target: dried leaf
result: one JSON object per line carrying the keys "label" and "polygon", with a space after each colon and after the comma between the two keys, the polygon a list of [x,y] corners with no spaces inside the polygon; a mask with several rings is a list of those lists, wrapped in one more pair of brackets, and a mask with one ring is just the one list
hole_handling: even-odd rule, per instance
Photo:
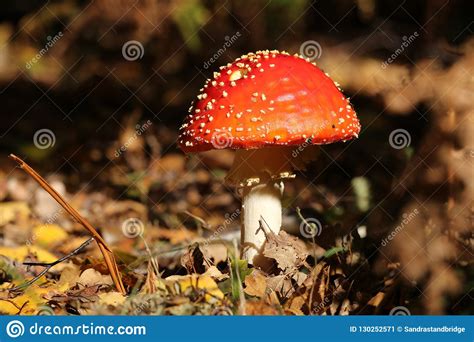
{"label": "dried leaf", "polygon": [[247,315],[278,315],[280,314],[276,308],[270,305],[263,301],[247,301],[245,305],[245,311]]}
{"label": "dried leaf", "polygon": [[123,304],[125,301],[126,297],[119,292],[110,292],[106,293],[103,293],[99,295],[99,304],[109,305],[116,306]]}
{"label": "dried leaf", "polygon": [[263,254],[267,257],[275,260],[279,268],[284,271],[294,271],[300,267],[306,259],[309,254],[306,246],[304,242],[295,237],[290,235],[284,231],[280,231],[278,236],[271,232],[267,232],[268,241],[265,245]]}
{"label": "dried leaf", "polygon": [[140,291],[140,293],[148,294],[152,294],[157,292],[158,290],[162,291],[166,291],[166,286],[163,282],[161,278],[157,276],[157,275],[154,268],[151,259],[148,263],[147,272],[147,276],[144,285]]}
{"label": "dried leaf", "polygon": [[367,302],[367,304],[376,307],[378,307],[385,297],[385,293],[383,292],[379,292]]}
{"label": "dried leaf", "polygon": [[40,287],[35,284],[26,289],[22,294],[17,296],[13,298],[9,298],[8,291],[0,292],[0,313],[13,315],[16,314],[22,314],[31,315],[36,313],[38,306],[45,305],[47,301],[42,297],[51,290],[44,287]]}
{"label": "dried leaf", "polygon": [[159,228],[156,229],[157,236],[162,239],[166,239],[170,241],[170,243],[174,245],[182,243],[187,243],[192,240],[196,237],[196,233],[186,229],[187,228],[181,227],[179,228],[181,229],[174,229],[174,230]]}
{"label": "dried leaf", "polygon": [[301,296],[297,296],[288,301],[285,306],[285,310],[295,315],[304,315],[304,311],[303,313],[302,308],[306,303],[307,299],[306,300],[306,296],[302,295]]}
{"label": "dried leaf", "polygon": [[205,275],[209,276],[218,281],[221,281],[229,278],[229,275],[225,274],[224,274],[215,266],[210,266],[207,270],[203,275]]}
{"label": "dried leaf", "polygon": [[57,284],[60,290],[64,291],[76,285],[79,280],[80,272],[79,267],[75,266],[77,265],[70,264],[69,265],[65,267],[61,273],[61,275],[59,280]]}
{"label": "dried leaf", "polygon": [[193,244],[187,248],[187,251],[182,255],[181,259],[181,263],[187,270],[188,274],[195,274],[193,273],[201,274],[205,272],[207,263],[201,250],[198,244]]}
{"label": "dried leaf", "polygon": [[293,274],[292,273],[292,278],[296,283],[296,287],[300,287],[304,282],[307,278],[308,276],[307,274],[299,271],[298,271]]}
{"label": "dried leaf", "polygon": [[269,288],[269,292],[267,296],[266,301],[271,305],[275,307],[281,307],[281,304],[275,291],[274,291],[270,289]]}
{"label": "dried leaf", "polygon": [[[55,251],[60,252],[58,253],[68,254],[86,241],[88,240],[88,236],[76,237],[70,236],[58,246],[55,247]],[[88,252],[88,256],[90,256],[97,253],[98,254],[96,251],[92,250]]]}
{"label": "dried leaf", "polygon": [[266,276],[262,272],[258,270],[254,270],[252,273],[245,278],[245,286],[244,292],[251,296],[260,297],[264,297],[266,292],[267,287]]}
{"label": "dried leaf", "polygon": [[211,244],[206,244],[200,245],[200,247],[205,257],[213,262],[214,264],[218,264],[220,262],[225,262],[228,258],[228,248],[224,244],[210,243]]}
{"label": "dried leaf", "polygon": [[84,271],[80,276],[78,282],[86,286],[102,285],[103,284],[108,285],[112,285],[113,283],[112,278],[108,275],[103,275],[99,272],[94,269],[90,268]]}
{"label": "dried leaf", "polygon": [[268,287],[280,295],[280,297],[286,298],[290,298],[288,297],[295,292],[292,282],[289,276],[283,274],[267,278],[267,283]]}

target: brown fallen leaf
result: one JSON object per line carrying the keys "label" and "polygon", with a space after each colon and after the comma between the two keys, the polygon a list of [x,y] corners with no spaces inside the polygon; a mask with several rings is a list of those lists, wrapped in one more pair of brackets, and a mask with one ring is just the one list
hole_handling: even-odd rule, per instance
{"label": "brown fallen leaf", "polygon": [[205,276],[209,276],[218,281],[221,281],[229,278],[229,275],[227,274],[223,274],[217,267],[213,265],[214,266],[210,266],[203,275]]}
{"label": "brown fallen leaf", "polygon": [[181,256],[181,262],[182,266],[186,268],[188,273],[191,274],[197,273],[198,274],[203,274],[206,270],[206,268],[210,266],[210,262],[206,259],[198,244],[193,244],[187,248],[186,252]]}
{"label": "brown fallen leaf", "polygon": [[305,261],[309,254],[305,243],[296,237],[289,234],[284,231],[280,231],[278,235],[277,235],[270,231],[266,232],[267,238],[263,253],[267,257],[273,259],[277,262],[278,267],[285,272],[297,270]]}
{"label": "brown fallen leaf", "polygon": [[261,301],[246,301],[245,307],[245,311],[247,315],[257,315],[262,316],[262,315],[266,316],[273,315],[280,315],[280,312],[274,307],[268,304],[264,301],[260,300]]}
{"label": "brown fallen leaf", "polygon": [[140,292],[142,293],[151,294],[155,293],[157,290],[156,282],[158,278],[154,270],[153,264],[152,264],[151,260],[149,260],[147,268],[147,275],[145,281],[145,282]]}
{"label": "brown fallen leaf", "polygon": [[328,280],[330,267],[326,264],[324,262],[320,262],[315,266],[306,280],[303,284],[307,290],[307,295],[308,305],[310,312],[319,313],[323,311],[330,303],[329,298],[325,296],[326,290],[326,285]]}
{"label": "brown fallen leaf", "polygon": [[155,268],[152,261],[150,260],[149,260],[147,268],[147,276],[144,284],[141,290],[140,289],[140,293],[145,294],[153,294],[159,291],[162,292],[166,292],[166,286],[162,279],[161,280],[161,276],[157,275]]}
{"label": "brown fallen leaf", "polygon": [[282,307],[279,299],[277,295],[274,290],[269,289],[268,292],[269,292],[266,298],[266,302],[270,305],[276,308]]}
{"label": "brown fallen leaf", "polygon": [[291,278],[295,281],[295,285],[296,287],[300,287],[304,282],[307,278],[309,276],[305,273],[300,271],[295,271],[291,276]]}
{"label": "brown fallen leaf", "polygon": [[79,304],[84,303],[89,303],[97,301],[99,292],[100,291],[105,288],[109,288],[109,285],[101,285],[85,286],[79,283],[74,287],[65,292],[55,291],[50,291],[45,295],[45,299],[58,303],[65,304],[70,304],[75,302]]}
{"label": "brown fallen leaf", "polygon": [[306,304],[307,300],[305,295],[300,295],[302,296],[296,296],[292,298],[286,303],[285,307],[285,311],[290,313],[294,315],[304,315],[304,312],[302,311],[302,307]]}
{"label": "brown fallen leaf", "polygon": [[171,244],[176,245],[182,243],[189,243],[189,241],[191,241],[196,237],[196,233],[186,229],[187,228],[181,227],[179,228],[181,229],[173,229],[173,230],[161,228],[156,228],[156,236],[161,239],[165,239],[170,241]]}
{"label": "brown fallen leaf", "polygon": [[367,302],[367,304],[373,306],[377,308],[381,303],[384,299],[385,297],[385,293],[383,292],[379,292]]}
{"label": "brown fallen leaf", "polygon": [[265,296],[267,287],[267,278],[262,272],[258,270],[254,270],[251,274],[246,277],[244,281],[245,285],[244,292],[251,296],[260,297],[260,298]]}
{"label": "brown fallen leaf", "polygon": [[228,258],[228,249],[226,245],[218,243],[211,243],[207,244],[199,245],[205,257],[210,260],[215,264],[217,264],[220,262],[225,262]]}
{"label": "brown fallen leaf", "polygon": [[284,274],[280,274],[280,275],[268,277],[266,281],[269,288],[276,292],[280,297],[285,298],[289,298],[295,291],[295,289],[292,282],[290,277],[289,276]]}

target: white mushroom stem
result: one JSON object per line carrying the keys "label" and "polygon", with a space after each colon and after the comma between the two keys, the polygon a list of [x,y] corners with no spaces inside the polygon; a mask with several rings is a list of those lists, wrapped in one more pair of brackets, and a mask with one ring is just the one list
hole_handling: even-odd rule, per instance
{"label": "white mushroom stem", "polygon": [[[252,264],[261,266],[265,264],[262,254],[264,245],[266,240],[265,231],[272,231],[277,235],[281,228],[282,216],[282,206],[281,202],[283,187],[283,180],[294,177],[293,172],[295,159],[292,155],[294,148],[277,146],[250,150],[237,150],[233,165],[226,179],[229,183],[237,185],[243,189],[242,218],[242,258]],[[260,221],[264,226],[262,230],[260,227]]]}
{"label": "white mushroom stem", "polygon": [[[303,149],[293,146],[276,146],[258,149],[246,150],[237,150],[231,170],[226,178],[227,182],[243,188],[242,214],[242,258],[255,266],[264,267],[268,264],[262,254],[266,239],[265,232],[271,231],[277,235],[281,229],[282,217],[282,207],[283,181],[289,178],[294,178],[294,170],[303,169],[306,163],[314,158],[316,154],[315,146],[307,146]],[[263,230],[260,226],[261,221],[263,225]]]}
{"label": "white mushroom stem", "polygon": [[[243,210],[243,224],[241,236],[242,236],[242,254],[241,258],[253,263],[258,264],[258,257],[261,256],[262,250],[266,240],[265,232],[270,231],[278,235],[281,228],[282,218],[282,207],[281,202],[282,190],[282,186],[274,182],[270,182],[250,187],[245,187],[244,189],[242,206]],[[262,224],[265,231],[261,227]]]}

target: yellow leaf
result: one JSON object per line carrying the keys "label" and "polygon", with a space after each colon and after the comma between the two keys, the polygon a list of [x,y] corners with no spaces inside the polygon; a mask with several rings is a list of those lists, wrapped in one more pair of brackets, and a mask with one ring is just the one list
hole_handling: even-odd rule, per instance
{"label": "yellow leaf", "polygon": [[5,314],[11,315],[20,313],[23,315],[32,315],[36,313],[38,306],[45,305],[46,300],[42,297],[51,290],[50,289],[41,287],[33,283],[33,285],[27,288],[24,293],[14,298],[9,298],[6,291],[0,295],[0,313]]}
{"label": "yellow leaf", "polygon": [[72,264],[67,266],[62,270],[60,278],[57,284],[59,288],[59,291],[65,291],[70,288],[70,287],[75,286],[79,279],[80,272],[79,268],[75,265]]}
{"label": "yellow leaf", "polygon": [[32,240],[36,242],[40,245],[44,247],[48,247],[49,246],[54,245],[65,240],[69,236],[60,226],[53,224],[42,224],[44,225],[39,225],[33,228],[33,238]]}
{"label": "yellow leaf", "polygon": [[7,224],[7,223],[15,220],[19,216],[27,218],[30,214],[30,210],[26,202],[6,202],[4,203],[0,203],[0,226]]}
{"label": "yellow leaf", "polygon": [[108,293],[103,293],[99,295],[99,298],[100,304],[110,305],[115,306],[123,304],[126,298],[125,296],[118,292],[110,292]]}
{"label": "yellow leaf", "polygon": [[89,286],[104,284],[112,285],[113,283],[112,279],[110,275],[103,275],[99,272],[94,269],[90,268],[83,271],[78,280],[78,282],[84,285]]}
{"label": "yellow leaf", "polygon": [[200,275],[192,274],[194,275],[178,276],[176,275],[168,277],[165,279],[169,287],[174,288],[174,284],[178,284],[180,292],[184,292],[189,289],[194,289],[204,291],[206,292],[205,298],[207,302],[212,302],[218,299],[223,299],[224,295],[218,287],[216,282],[208,275]]}
{"label": "yellow leaf", "polygon": [[0,255],[3,255],[11,259],[17,260],[23,262],[28,254],[35,254],[40,262],[52,262],[58,259],[57,257],[45,250],[40,247],[34,246],[5,247],[0,246]]}

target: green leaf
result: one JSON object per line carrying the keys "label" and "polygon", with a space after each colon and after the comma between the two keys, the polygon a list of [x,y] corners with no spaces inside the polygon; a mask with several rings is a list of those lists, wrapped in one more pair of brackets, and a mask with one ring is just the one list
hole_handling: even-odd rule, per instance
{"label": "green leaf", "polygon": [[324,253],[323,257],[327,259],[339,253],[345,252],[347,250],[343,247],[334,247],[328,250]]}
{"label": "green leaf", "polygon": [[370,209],[371,203],[371,197],[370,184],[367,178],[363,177],[356,177],[352,179],[351,183],[354,191],[356,203],[357,208],[362,212],[366,212]]}
{"label": "green leaf", "polygon": [[413,147],[409,146],[407,147],[402,151],[406,154],[405,155],[406,159],[409,160],[411,159],[414,154],[414,152],[415,152]]}
{"label": "green leaf", "polygon": [[323,216],[325,221],[331,224],[334,224],[341,220],[341,219],[344,215],[345,211],[343,207],[336,205],[335,205],[330,208],[324,212]]}
{"label": "green leaf", "polygon": [[[248,261],[239,259],[232,253],[230,255],[231,277],[227,281],[223,282],[228,284],[223,284],[224,289],[221,290],[224,292],[231,292],[232,297],[234,300],[238,300],[240,296],[240,290],[242,286],[242,283],[247,276],[251,274],[253,270],[248,267]],[[227,288],[227,291],[224,290]]]}
{"label": "green leaf", "polygon": [[187,0],[182,2],[173,10],[172,15],[173,19],[177,25],[186,44],[191,51],[197,51],[201,46],[201,42],[198,33],[203,25],[205,24],[209,17],[209,12],[203,5],[200,0]]}

